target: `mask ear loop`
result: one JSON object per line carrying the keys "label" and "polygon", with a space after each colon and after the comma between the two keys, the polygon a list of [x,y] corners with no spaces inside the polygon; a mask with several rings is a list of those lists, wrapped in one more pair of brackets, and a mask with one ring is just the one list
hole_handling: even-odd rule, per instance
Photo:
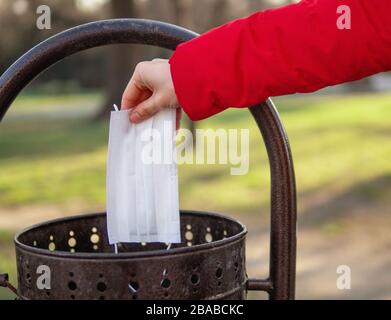
{"label": "mask ear loop", "polygon": [[[166,251],[170,250],[172,244],[170,243],[168,243],[167,246],[166,250],[168,250]],[[163,277],[167,275],[167,269],[164,269],[163,272]]]}
{"label": "mask ear loop", "polygon": [[[114,250],[115,254],[118,254],[118,245],[116,242],[114,245]],[[113,104],[113,107],[116,112],[120,111],[119,110],[118,106],[115,104]]]}

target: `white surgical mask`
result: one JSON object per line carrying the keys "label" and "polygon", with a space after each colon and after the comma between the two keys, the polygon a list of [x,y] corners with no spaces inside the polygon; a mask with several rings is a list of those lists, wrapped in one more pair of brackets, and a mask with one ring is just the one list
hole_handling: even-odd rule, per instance
{"label": "white surgical mask", "polygon": [[[107,205],[107,219],[108,235],[110,244],[133,242],[153,242],[176,243],[181,242],[180,231],[177,166],[174,160],[175,142],[175,128],[176,112],[172,109],[164,109],[151,118],[139,124],[132,124],[129,120],[129,110],[115,111],[111,112],[108,155],[106,189]],[[162,157],[150,157],[146,159],[145,155],[149,149]],[[152,158],[157,161],[147,161]],[[167,123],[170,130],[167,131]]]}

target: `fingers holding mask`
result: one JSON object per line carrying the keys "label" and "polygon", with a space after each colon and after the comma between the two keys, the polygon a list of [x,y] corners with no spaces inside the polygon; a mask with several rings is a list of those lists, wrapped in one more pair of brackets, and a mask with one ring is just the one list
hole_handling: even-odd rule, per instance
{"label": "fingers holding mask", "polygon": [[[126,88],[122,97],[121,105],[121,109],[131,109],[129,117],[130,121],[134,123],[139,123],[151,117],[164,108],[180,108],[173,86],[168,60],[160,59],[155,59],[152,61],[139,63],[136,67],[133,75]],[[177,113],[177,128],[179,125],[180,110]]]}

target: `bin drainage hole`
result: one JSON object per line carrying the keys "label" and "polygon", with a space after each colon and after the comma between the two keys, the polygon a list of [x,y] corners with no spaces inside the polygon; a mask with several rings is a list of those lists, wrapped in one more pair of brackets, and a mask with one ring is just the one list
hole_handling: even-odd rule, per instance
{"label": "bin drainage hole", "polygon": [[193,240],[193,235],[192,231],[186,231],[185,236],[186,240],[190,241]]}
{"label": "bin drainage hole", "polygon": [[215,275],[216,275],[216,278],[220,279],[222,277],[223,273],[223,269],[221,268],[217,268]]}
{"label": "bin drainage hole", "polygon": [[187,230],[191,230],[192,228],[193,227],[189,224],[187,224],[186,227]]}
{"label": "bin drainage hole", "polygon": [[54,242],[50,242],[48,246],[48,248],[50,251],[54,251],[56,247],[55,243]]}
{"label": "bin drainage hole", "polygon": [[72,291],[76,290],[77,288],[77,284],[73,281],[69,281],[68,284],[68,288]]}
{"label": "bin drainage hole", "polygon": [[106,291],[107,287],[105,283],[103,282],[99,282],[97,285],[97,290],[101,292],[102,292]]}
{"label": "bin drainage hole", "polygon": [[191,282],[193,285],[197,285],[199,283],[200,279],[198,275],[197,274],[193,274],[191,277]]}
{"label": "bin drainage hole", "polygon": [[138,282],[134,281],[130,281],[128,285],[128,286],[131,291],[131,292],[135,293],[139,290],[139,286]]}
{"label": "bin drainage hole", "polygon": [[161,282],[161,286],[166,289],[168,289],[170,287],[171,283],[171,281],[167,278],[163,279]]}
{"label": "bin drainage hole", "polygon": [[76,246],[77,242],[75,238],[74,237],[70,237],[72,238],[69,238],[68,243],[69,247],[73,248],[74,247]]}
{"label": "bin drainage hole", "polygon": [[207,232],[209,233],[206,233],[205,237],[205,241],[209,243],[212,242],[213,238],[211,233]]}
{"label": "bin drainage hole", "polygon": [[90,238],[90,241],[94,244],[98,244],[100,239],[98,234],[92,234]]}

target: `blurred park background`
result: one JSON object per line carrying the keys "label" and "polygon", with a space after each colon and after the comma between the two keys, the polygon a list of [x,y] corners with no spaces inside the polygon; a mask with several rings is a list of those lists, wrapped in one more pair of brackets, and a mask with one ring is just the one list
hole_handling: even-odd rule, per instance
{"label": "blurred park background", "polygon": [[[381,74],[364,80],[326,89],[314,94],[280,97],[274,99],[286,127],[291,143],[297,177],[298,197],[298,221],[297,297],[303,299],[391,299],[391,160],[391,77],[387,74]],[[132,45],[117,45],[90,50],[63,60],[31,83],[16,100],[0,126],[0,272],[9,272],[12,282],[16,284],[13,238],[15,232],[36,222],[67,215],[105,210],[105,170],[108,130],[108,113],[113,103],[120,103],[121,94],[137,61],[159,57],[169,57],[170,53],[164,50]],[[44,3],[51,8],[51,30],[36,29],[37,8],[42,2],[34,0],[0,0],[0,73],[23,53],[44,39],[67,28],[94,20],[125,17],[156,19],[180,25],[201,33],[215,26],[258,10],[281,5],[290,1],[239,0],[48,0]],[[266,277],[268,269],[269,213],[269,181],[268,164],[263,143],[250,113],[244,110],[229,110],[222,114],[195,124],[184,118],[183,126],[193,128],[250,128],[250,173],[244,176],[231,176],[228,166],[211,165],[199,166],[180,166],[180,199],[182,208],[223,212],[242,221],[249,229],[247,248],[247,271],[250,277]],[[336,286],[338,265],[349,265],[352,273],[352,290],[338,290]],[[14,297],[1,287],[0,298],[7,299]],[[265,297],[251,293],[249,298]]]}

